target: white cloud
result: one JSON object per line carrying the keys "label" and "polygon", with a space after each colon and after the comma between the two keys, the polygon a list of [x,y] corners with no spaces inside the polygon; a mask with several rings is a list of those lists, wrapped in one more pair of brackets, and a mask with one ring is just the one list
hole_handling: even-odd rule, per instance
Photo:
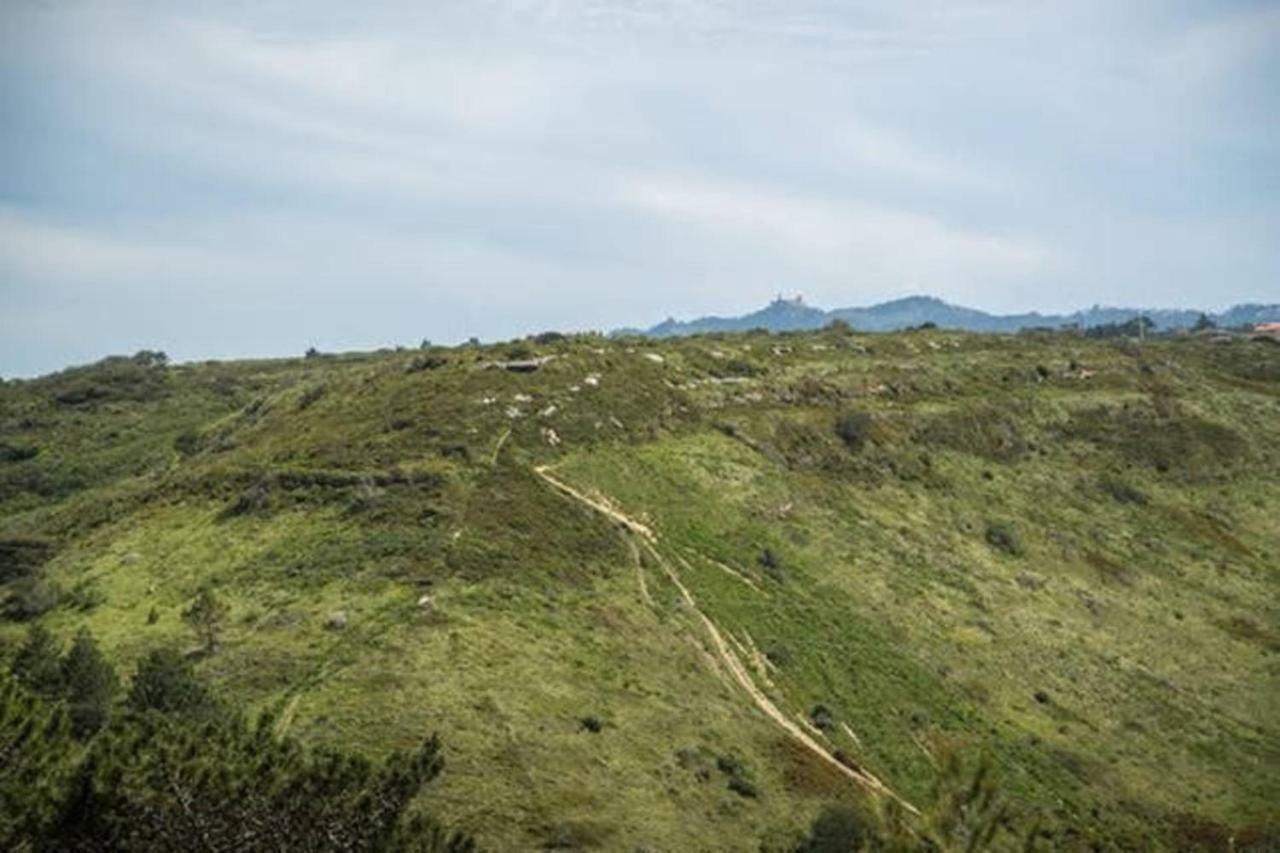
{"label": "white cloud", "polygon": [[818,199],[765,187],[682,178],[644,177],[625,183],[619,191],[619,202],[664,217],[674,218],[696,227],[728,232],[748,254],[767,246],[790,256],[793,262],[804,267],[853,268],[885,281],[954,279],[971,280],[1026,275],[1042,272],[1049,260],[1049,251],[1029,240],[1005,238],[951,227],[935,217],[855,201]]}
{"label": "white cloud", "polygon": [[1215,302],[1223,298],[1265,298],[1280,273],[1279,214],[1267,176],[1279,173],[1280,71],[1275,7],[1090,0],[928,2],[711,0],[449,0],[352,4],[209,4],[77,1],[55,4],[0,4],[0,97],[6,109],[0,189],[0,293],[6,301],[0,363],[43,364],[72,341],[110,351],[124,328],[135,342],[159,327],[214,349],[223,333],[247,354],[294,347],[305,334],[317,343],[507,335],[529,328],[634,325],[672,314],[748,309],[781,287],[836,306],[921,290],[990,309],[1069,308],[1088,301]]}

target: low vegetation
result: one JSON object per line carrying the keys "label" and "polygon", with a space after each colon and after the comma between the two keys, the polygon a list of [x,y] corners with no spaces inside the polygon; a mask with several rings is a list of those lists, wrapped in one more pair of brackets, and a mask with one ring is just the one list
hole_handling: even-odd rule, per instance
{"label": "low vegetation", "polygon": [[1275,557],[1280,540],[1280,347],[1241,335],[1130,340],[1124,328],[1094,338],[1061,333],[980,336],[929,329],[880,336],[837,327],[808,333],[711,335],[661,341],[550,333],[504,344],[177,365],[148,352],[0,386],[0,609],[0,848],[163,849],[204,837],[207,849],[469,849],[701,850],[1216,849],[1265,849],[1277,839],[1280,748]]}

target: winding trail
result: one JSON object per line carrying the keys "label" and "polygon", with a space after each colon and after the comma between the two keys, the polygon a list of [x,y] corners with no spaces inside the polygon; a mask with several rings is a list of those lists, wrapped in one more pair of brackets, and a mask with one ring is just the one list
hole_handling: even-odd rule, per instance
{"label": "winding trail", "polygon": [[[919,815],[918,809],[894,792],[878,778],[868,771],[851,767],[839,761],[816,739],[783,713],[756,683],[749,671],[716,624],[698,606],[692,594],[668,561],[656,548],[658,537],[650,527],[631,518],[602,497],[592,498],[550,474],[551,465],[534,467],[534,473],[563,494],[609,517],[625,529],[640,536],[642,546],[655,560],[679,592],[684,602],[703,624],[719,659],[737,684],[745,691],[760,711],[816,756],[842,774],[869,791],[895,800],[910,814]],[[641,574],[641,586],[644,597],[652,604]],[[637,567],[643,572],[634,544],[629,541],[636,557]]]}

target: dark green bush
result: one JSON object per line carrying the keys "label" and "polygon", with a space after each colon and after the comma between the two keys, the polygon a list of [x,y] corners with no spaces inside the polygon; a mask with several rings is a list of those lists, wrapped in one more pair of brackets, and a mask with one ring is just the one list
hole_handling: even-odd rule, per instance
{"label": "dark green bush", "polygon": [[55,549],[54,543],[49,539],[26,536],[0,536],[0,583],[6,583],[14,579],[31,575],[53,556]]}
{"label": "dark green bush", "polygon": [[223,517],[233,517],[266,510],[270,505],[271,495],[269,483],[265,477],[261,477],[241,492],[233,503],[223,511]]}
{"label": "dark green bush", "polygon": [[16,445],[0,442],[0,463],[20,462],[29,460],[34,458],[40,453],[40,448],[32,445]]}
{"label": "dark green bush", "polygon": [[405,368],[406,373],[414,373],[438,369],[448,364],[447,358],[436,355],[423,355],[413,358]]}
{"label": "dark green bush", "polygon": [[17,621],[27,621],[42,615],[57,606],[62,596],[61,590],[57,584],[40,575],[21,578],[13,583],[6,607],[6,611],[9,617]]}
{"label": "dark green bush", "polygon": [[995,549],[1011,556],[1021,556],[1023,552],[1022,544],[1015,530],[1009,523],[1001,521],[988,523],[985,533],[985,539],[988,544]]}
{"label": "dark green bush", "polygon": [[868,440],[873,421],[869,414],[861,411],[849,411],[838,415],[835,424],[835,431],[837,435],[849,450],[856,453],[862,450]]}
{"label": "dark green bush", "polygon": [[175,437],[173,445],[175,450],[183,456],[188,457],[194,455],[199,451],[201,444],[201,439],[199,433],[194,430],[188,430],[184,431]]}
{"label": "dark green bush", "polygon": [[1112,478],[1105,478],[1100,483],[1101,490],[1119,503],[1125,504],[1144,505],[1148,503],[1148,498],[1146,494],[1138,489],[1122,481]]}
{"label": "dark green bush", "polygon": [[163,647],[151,651],[139,661],[126,701],[129,707],[138,711],[153,710],[168,713],[180,713],[198,717],[207,717],[216,710],[216,703],[206,687],[197,677],[190,661],[173,648]]}
{"label": "dark green bush", "polygon": [[758,563],[765,574],[772,579],[778,582],[785,580],[785,576],[780,557],[770,548],[763,549],[758,558]]}
{"label": "dark green bush", "polygon": [[869,848],[873,840],[877,842],[876,829],[858,810],[846,805],[831,805],[823,809],[812,823],[808,837],[795,848],[795,853],[855,853]]}

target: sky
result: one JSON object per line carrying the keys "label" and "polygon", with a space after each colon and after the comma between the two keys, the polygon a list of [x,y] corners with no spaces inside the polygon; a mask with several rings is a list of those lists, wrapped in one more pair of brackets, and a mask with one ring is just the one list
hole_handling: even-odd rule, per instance
{"label": "sky", "polygon": [[831,309],[922,293],[990,311],[1066,311],[1097,304],[1220,309],[1241,301],[1280,301],[1280,3],[1082,0],[901,2],[860,0],[419,0],[415,2],[109,2],[6,0],[0,4],[0,376],[28,376],[136,349],[162,349],[176,360],[358,349],[651,324],[668,317],[746,313],[782,292]]}

